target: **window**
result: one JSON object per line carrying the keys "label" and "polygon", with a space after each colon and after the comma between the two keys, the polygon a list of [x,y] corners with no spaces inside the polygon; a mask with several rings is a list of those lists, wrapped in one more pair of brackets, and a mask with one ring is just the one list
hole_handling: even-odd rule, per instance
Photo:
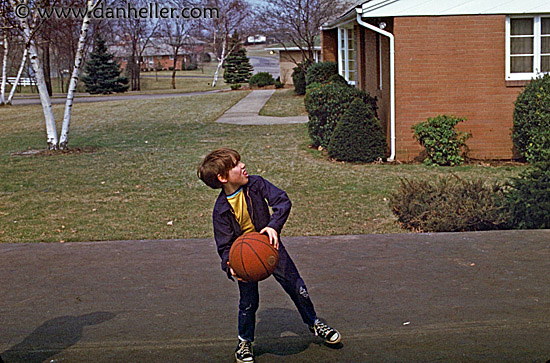
{"label": "window", "polygon": [[528,80],[535,77],[540,73],[546,73],[550,72],[550,17],[536,16],[531,17],[508,17],[506,20],[506,80]]}
{"label": "window", "polygon": [[356,80],[356,68],[355,35],[353,28],[338,28],[338,58],[339,74],[343,76],[349,83],[354,85]]}

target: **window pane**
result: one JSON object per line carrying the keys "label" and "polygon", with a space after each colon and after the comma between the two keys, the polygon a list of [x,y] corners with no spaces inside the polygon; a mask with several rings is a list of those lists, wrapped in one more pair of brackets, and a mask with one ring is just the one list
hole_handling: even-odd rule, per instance
{"label": "window pane", "polygon": [[550,18],[541,18],[541,34],[550,34]]}
{"label": "window pane", "polygon": [[356,80],[355,77],[355,71],[350,71],[349,73],[349,77],[348,81],[352,81],[352,82]]}
{"label": "window pane", "polygon": [[534,23],[534,19],[532,18],[528,18],[524,19],[523,18],[519,19],[511,19],[511,34],[514,35],[533,35]]}
{"label": "window pane", "polygon": [[541,53],[543,54],[550,53],[550,37],[542,37],[541,40]]}
{"label": "window pane", "polygon": [[550,56],[545,56],[541,57],[541,71],[544,72],[550,72]]}
{"label": "window pane", "polygon": [[511,54],[533,54],[533,39],[532,37],[528,37],[526,38],[512,38],[511,41]]}
{"label": "window pane", "polygon": [[533,72],[533,57],[523,56],[519,56],[521,57],[511,57],[511,72],[514,73],[529,73]]}

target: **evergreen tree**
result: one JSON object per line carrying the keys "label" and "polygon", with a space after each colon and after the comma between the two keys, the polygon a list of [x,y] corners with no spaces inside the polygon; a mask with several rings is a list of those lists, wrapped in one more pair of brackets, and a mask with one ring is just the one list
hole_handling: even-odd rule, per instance
{"label": "evergreen tree", "polygon": [[360,162],[372,162],[380,158],[386,158],[387,145],[384,133],[381,125],[372,108],[360,99],[356,99],[351,104],[337,124],[335,128],[327,148],[330,157],[341,161]]}
{"label": "evergreen tree", "polygon": [[245,49],[240,44],[237,33],[234,32],[228,49],[233,49],[226,59],[224,65],[225,69],[224,74],[224,79],[226,83],[231,84],[244,83],[248,82],[252,74],[253,67],[251,65]]}
{"label": "evergreen tree", "polygon": [[93,52],[90,55],[90,59],[87,63],[85,69],[85,74],[82,79],[86,87],[86,91],[92,94],[109,94],[115,92],[124,92],[128,90],[128,78],[120,75],[121,73],[120,66],[114,60],[114,55],[107,52],[105,41],[98,35],[95,39]]}

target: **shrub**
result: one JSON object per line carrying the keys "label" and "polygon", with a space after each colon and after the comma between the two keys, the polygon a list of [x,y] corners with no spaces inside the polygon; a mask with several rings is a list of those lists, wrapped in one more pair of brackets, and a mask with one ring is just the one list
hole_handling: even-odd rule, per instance
{"label": "shrub", "polygon": [[377,116],[376,97],[372,97],[366,92],[345,84],[331,82],[327,84],[314,83],[308,86],[305,99],[305,106],[309,116],[308,127],[308,131],[314,147],[323,146],[325,149],[328,145],[334,129],[337,123],[354,100],[358,98],[370,106],[376,118]]}
{"label": "shrub", "polygon": [[308,67],[307,70],[305,80],[307,85],[314,83],[329,83],[332,77],[338,74],[338,65],[334,62],[327,61],[323,62],[315,63]]}
{"label": "shrub", "polygon": [[513,178],[509,185],[510,189],[507,195],[506,205],[511,214],[511,219],[510,228],[525,229],[543,229],[550,228],[550,160],[545,162],[537,163],[523,173],[518,178]]}
{"label": "shrub", "polygon": [[241,84],[231,84],[230,86],[231,90],[237,90],[241,88]]}
{"label": "shrub", "polygon": [[274,85],[275,81],[273,77],[270,73],[266,72],[259,72],[251,77],[249,81],[250,86],[264,87],[265,86],[270,85]]}
{"label": "shrub", "polygon": [[334,130],[327,149],[330,157],[338,160],[354,162],[373,162],[380,158],[385,158],[387,149],[387,145],[384,133],[379,121],[375,116],[373,111],[369,105],[359,98],[357,98],[351,104],[337,124]]}
{"label": "shrub", "polygon": [[294,91],[296,95],[302,95],[306,94],[306,86],[305,73],[303,69],[303,65],[299,65],[299,66],[293,68],[292,78],[293,80],[294,87]]}
{"label": "shrub", "polygon": [[392,211],[397,217],[402,226],[408,229],[421,232],[466,231],[472,231],[502,229],[506,227],[509,221],[509,216],[505,204],[504,187],[496,184],[488,185],[481,180],[467,181],[453,176],[440,177],[436,182],[401,179],[401,188],[390,196],[390,206]]}
{"label": "shrub", "polygon": [[515,102],[515,107],[513,117],[512,139],[516,148],[527,161],[532,162],[550,160],[550,73],[532,80],[518,96]]}
{"label": "shrub", "polygon": [[414,136],[425,149],[427,155],[424,160],[424,164],[431,165],[453,166],[462,164],[464,159],[460,152],[466,147],[465,141],[472,135],[464,132],[459,132],[454,128],[459,122],[463,122],[465,119],[444,115],[440,115],[434,118],[430,118],[425,122],[421,122],[413,126]]}

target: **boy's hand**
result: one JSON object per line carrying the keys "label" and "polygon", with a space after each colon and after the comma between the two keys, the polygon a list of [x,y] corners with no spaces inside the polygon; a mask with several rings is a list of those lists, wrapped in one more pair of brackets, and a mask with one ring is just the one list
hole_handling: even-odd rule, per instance
{"label": "boy's hand", "polygon": [[237,276],[237,275],[234,271],[230,266],[229,262],[227,262],[227,264],[229,268],[229,270],[232,276],[234,277],[239,281],[245,283],[249,282],[245,280]]}
{"label": "boy's hand", "polygon": [[270,227],[265,227],[258,233],[262,234],[266,233],[269,237],[270,242],[273,246],[274,248],[278,250],[279,248],[279,243],[277,231]]}

